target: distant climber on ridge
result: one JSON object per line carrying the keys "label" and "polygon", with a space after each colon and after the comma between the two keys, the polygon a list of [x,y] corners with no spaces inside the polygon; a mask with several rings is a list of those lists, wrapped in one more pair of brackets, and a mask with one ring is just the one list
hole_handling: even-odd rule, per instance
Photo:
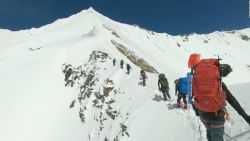
{"label": "distant climber on ridge", "polygon": [[123,67],[124,61],[122,60],[121,59],[120,64],[121,69],[123,69]]}
{"label": "distant climber on ridge", "polygon": [[113,65],[114,67],[116,63],[116,59],[114,57],[113,61]]}
{"label": "distant climber on ridge", "polygon": [[143,82],[143,86],[146,86],[146,78],[147,78],[146,74],[144,70],[141,70],[140,73],[141,78],[140,76],[140,78]]}
{"label": "distant climber on ridge", "polygon": [[169,84],[167,78],[166,79],[165,74],[161,73],[160,75],[159,73],[158,85],[159,89],[162,93],[165,101],[167,100],[166,95],[168,96],[168,99],[171,99],[169,92]]}
{"label": "distant climber on ridge", "polygon": [[128,63],[126,66],[127,70],[127,74],[130,74],[130,71],[131,67]]}

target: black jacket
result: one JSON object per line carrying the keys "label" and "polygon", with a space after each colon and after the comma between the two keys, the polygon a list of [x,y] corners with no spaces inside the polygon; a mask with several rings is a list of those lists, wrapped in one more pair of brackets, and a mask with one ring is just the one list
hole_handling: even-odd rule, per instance
{"label": "black jacket", "polygon": [[[158,79],[158,86],[159,90],[169,90],[168,80],[165,78],[165,80]],[[167,81],[167,85],[165,87],[162,83],[162,81]]]}

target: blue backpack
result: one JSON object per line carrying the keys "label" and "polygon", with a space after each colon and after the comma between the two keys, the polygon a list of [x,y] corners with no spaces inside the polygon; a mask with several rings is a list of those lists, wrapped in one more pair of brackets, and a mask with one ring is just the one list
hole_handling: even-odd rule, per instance
{"label": "blue backpack", "polygon": [[180,80],[180,92],[183,94],[187,94],[188,92],[188,78],[186,77],[182,77],[184,78],[180,78],[179,82]]}

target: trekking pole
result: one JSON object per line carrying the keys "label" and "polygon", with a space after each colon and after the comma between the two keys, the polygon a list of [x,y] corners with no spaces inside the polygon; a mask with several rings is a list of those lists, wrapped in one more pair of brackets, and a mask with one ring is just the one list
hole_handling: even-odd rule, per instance
{"label": "trekking pole", "polygon": [[200,119],[198,118],[199,131],[200,135],[200,141],[202,141],[201,128]]}
{"label": "trekking pole", "polygon": [[[218,60],[217,58],[218,61],[218,65],[219,71],[221,74],[220,61],[222,60],[219,56],[218,54]],[[222,77],[220,73],[219,79],[221,82],[222,84]]]}

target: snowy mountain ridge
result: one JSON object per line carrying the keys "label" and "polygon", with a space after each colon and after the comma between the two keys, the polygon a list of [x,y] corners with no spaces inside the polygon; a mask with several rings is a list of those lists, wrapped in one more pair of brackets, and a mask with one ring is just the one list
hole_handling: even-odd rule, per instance
{"label": "snowy mountain ridge", "polygon": [[[175,108],[174,80],[179,77],[184,76],[190,71],[187,67],[187,59],[192,52],[200,53],[202,58],[221,56],[223,62],[232,65],[233,71],[224,81],[228,84],[233,84],[232,91],[240,101],[246,111],[250,112],[248,101],[250,100],[246,94],[249,90],[250,77],[250,28],[234,31],[216,32],[201,35],[195,34],[175,36],[164,33],[158,33],[142,29],[137,26],[129,25],[113,21],[90,8],[67,18],[58,20],[42,27],[12,32],[7,30],[0,30],[0,67],[1,86],[0,93],[0,109],[1,117],[0,140],[7,141],[18,141],[22,140],[37,141],[78,141],[82,140],[97,141],[126,141],[153,140],[158,141],[167,140],[176,141],[180,140],[180,135],[188,141],[205,140],[205,134],[204,127],[199,128],[200,124],[192,109],[184,110]],[[226,125],[226,132],[231,138],[245,131],[249,132],[249,126],[229,107],[233,120]],[[170,94],[174,101],[164,102],[157,86],[158,73],[165,73],[170,83]],[[148,79],[146,88],[142,86],[139,77],[140,68],[147,70]],[[126,69],[120,69],[119,62],[122,59],[132,67],[131,74],[126,74]],[[112,58],[117,59],[117,66],[112,66]],[[244,135],[241,139],[250,137]]]}
{"label": "snowy mountain ridge", "polygon": [[[129,49],[130,46],[143,46],[147,48],[157,48],[156,54],[162,55],[170,49],[178,47],[180,51],[169,53],[181,54],[182,59],[187,59],[189,54],[196,52],[201,54],[204,58],[209,57],[214,57],[218,55],[226,61],[233,62],[233,64],[237,64],[237,66],[231,66],[234,68],[240,65],[242,70],[244,70],[244,75],[249,74],[249,61],[246,60],[249,53],[250,28],[242,30],[225,32],[216,32],[204,35],[193,34],[178,36],[172,36],[164,33],[162,34],[156,33],[151,31],[143,30],[137,27],[115,22],[96,12],[92,7],[87,10],[85,10],[68,18],[58,20],[53,23],[37,29],[18,31],[18,34],[9,33],[9,35],[4,33],[5,40],[3,40],[3,45],[7,47],[10,42],[6,38],[15,38],[15,37],[24,42],[30,42],[31,46],[33,42],[40,42],[41,46],[46,46],[48,42],[54,42],[57,46],[60,41],[62,46],[65,46],[71,38],[75,43],[81,41],[84,37],[87,38],[91,36],[95,36],[102,39],[105,34],[105,40],[114,40]],[[183,74],[180,70],[185,66],[187,62],[181,63],[180,67],[176,66],[166,67],[166,69],[179,68],[177,73],[174,75]],[[151,54],[151,49],[147,49],[147,55],[149,59],[154,58]],[[163,58],[169,60],[181,60],[172,56]],[[236,72],[234,78],[237,79],[237,75],[242,74],[238,69],[234,69]],[[44,38],[47,35],[49,40],[40,41],[40,38]],[[137,54],[136,50],[132,47],[130,50]],[[239,80],[238,81],[246,82],[249,80]],[[154,59],[158,63],[160,59]],[[229,55],[227,49],[231,51]],[[26,36],[29,36],[23,39],[21,38]],[[132,41],[136,38],[139,40]],[[63,28],[63,32],[59,31]],[[39,47],[32,47],[34,48],[40,48]],[[237,47],[241,49],[236,49]]]}

